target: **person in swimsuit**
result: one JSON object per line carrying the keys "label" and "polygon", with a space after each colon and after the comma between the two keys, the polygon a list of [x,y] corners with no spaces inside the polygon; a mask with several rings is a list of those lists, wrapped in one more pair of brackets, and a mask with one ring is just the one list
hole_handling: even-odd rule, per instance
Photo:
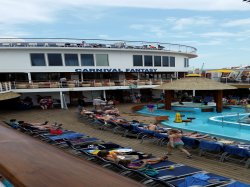
{"label": "person in swimsuit", "polygon": [[185,149],[183,148],[184,144],[182,140],[181,141],[182,136],[181,132],[178,130],[173,129],[168,132],[169,134],[169,141],[167,145],[167,154],[171,154],[173,149],[176,148],[183,152],[187,155],[187,158],[191,158],[193,156]]}

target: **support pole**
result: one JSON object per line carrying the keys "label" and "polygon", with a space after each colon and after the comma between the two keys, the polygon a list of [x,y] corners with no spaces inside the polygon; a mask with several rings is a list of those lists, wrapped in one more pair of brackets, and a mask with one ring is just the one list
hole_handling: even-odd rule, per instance
{"label": "support pole", "polygon": [[26,73],[28,74],[28,80],[30,84],[32,81],[31,77],[31,73],[30,72]]}
{"label": "support pole", "polygon": [[222,111],[223,106],[222,103],[222,97],[223,93],[222,95],[222,90],[218,90],[216,96],[216,111],[219,113],[223,112]]}
{"label": "support pole", "polygon": [[171,110],[171,104],[173,96],[173,91],[171,90],[165,90],[165,109],[167,110]]}
{"label": "support pole", "polygon": [[81,82],[83,82],[83,72],[81,72]]}
{"label": "support pole", "polygon": [[64,101],[63,97],[63,93],[64,92],[60,91],[60,99],[61,109],[65,108],[64,107],[63,103]]}
{"label": "support pole", "polygon": [[106,101],[106,92],[107,91],[103,90],[103,96]]}
{"label": "support pole", "polygon": [[193,90],[193,98],[195,95],[195,90]]}

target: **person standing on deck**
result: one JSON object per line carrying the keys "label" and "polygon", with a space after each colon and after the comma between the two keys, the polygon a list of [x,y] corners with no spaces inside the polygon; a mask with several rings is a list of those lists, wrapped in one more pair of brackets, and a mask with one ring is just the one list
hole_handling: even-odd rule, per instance
{"label": "person standing on deck", "polygon": [[181,141],[182,136],[181,132],[178,130],[173,129],[168,132],[169,136],[167,137],[169,137],[169,141],[167,145],[167,154],[170,155],[172,154],[172,150],[175,148],[176,148],[183,152],[187,155],[187,158],[191,158],[192,156],[187,150],[183,148],[184,144],[182,140]]}

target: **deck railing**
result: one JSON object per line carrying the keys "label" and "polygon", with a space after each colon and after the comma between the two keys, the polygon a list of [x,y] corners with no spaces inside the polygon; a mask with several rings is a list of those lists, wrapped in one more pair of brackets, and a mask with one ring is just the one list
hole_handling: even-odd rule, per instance
{"label": "deck railing", "polygon": [[3,93],[8,92],[12,90],[12,86],[11,82],[0,82],[0,93]]}
{"label": "deck railing", "polygon": [[[130,88],[136,88],[139,86],[161,85],[164,83],[171,82],[171,79],[144,79],[130,80],[126,79],[122,80],[102,79],[84,79],[83,81],[75,80],[70,80],[61,82],[59,81],[33,81],[29,82],[27,81],[5,82],[0,82],[0,92],[5,92],[10,91],[13,89],[29,89],[50,88],[68,88],[87,87],[104,87],[123,86],[127,86]],[[248,82],[225,82],[228,84],[244,84],[249,85],[250,83]]]}
{"label": "deck railing", "polygon": [[156,79],[152,79],[144,80],[146,79],[130,80],[125,80],[127,79],[121,80],[116,80],[106,79],[102,80],[98,79],[92,80],[86,80],[88,79],[81,81],[76,80],[62,81],[64,82],[56,81],[37,81],[29,82],[25,81],[21,82],[15,82],[13,83],[14,87],[14,89],[28,89],[49,88],[65,88],[86,87],[101,87],[122,86],[128,86],[131,88],[137,88],[138,86],[155,85],[160,85],[167,82],[170,82],[171,80]]}
{"label": "deck railing", "polygon": [[119,49],[124,48],[122,49],[145,50],[160,50],[174,52],[193,54],[196,55],[197,49],[193,47],[185,45],[157,42],[137,41],[115,40],[93,39],[87,39],[65,38],[0,38],[0,47],[70,47],[93,48],[108,48]]}

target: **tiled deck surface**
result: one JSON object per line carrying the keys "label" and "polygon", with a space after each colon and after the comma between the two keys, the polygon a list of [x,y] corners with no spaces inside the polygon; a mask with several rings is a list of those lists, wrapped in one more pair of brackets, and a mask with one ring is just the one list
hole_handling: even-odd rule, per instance
{"label": "tiled deck surface", "polygon": [[[86,124],[82,121],[78,120],[76,113],[78,108],[74,107],[67,110],[56,109],[46,110],[35,109],[31,110],[21,111],[1,111],[0,116],[0,121],[6,120],[6,121],[13,118],[19,120],[23,120],[29,122],[42,122],[47,120],[51,122],[55,122],[62,123],[64,128],[77,131],[82,132],[91,136],[99,138],[105,141],[111,141],[120,145],[125,146],[132,147],[133,149],[142,151],[148,153],[152,153],[157,156],[162,156],[166,151],[166,147],[161,147],[149,141],[145,141],[141,145],[139,140],[132,138],[125,138],[118,134],[114,134],[110,131],[98,130]],[[250,183],[250,169],[243,168],[244,166],[228,162],[224,163],[220,162],[217,160],[209,158],[199,157],[197,153],[193,152],[193,158],[188,160],[182,152],[176,151],[173,155],[169,156],[169,160],[180,163],[195,167],[211,172],[241,181],[241,182]],[[121,112],[121,116],[130,119],[136,119],[142,122],[148,123],[154,119],[153,117],[147,117],[138,115],[131,113],[130,109],[132,105],[126,104],[122,105],[117,106]]]}

